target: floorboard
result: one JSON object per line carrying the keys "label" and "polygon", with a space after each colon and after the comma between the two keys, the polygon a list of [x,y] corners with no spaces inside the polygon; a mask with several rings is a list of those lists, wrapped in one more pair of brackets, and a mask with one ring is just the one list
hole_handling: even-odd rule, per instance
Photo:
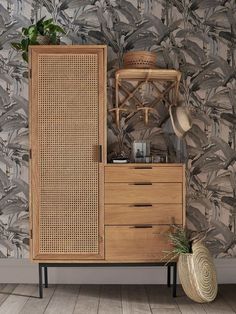
{"label": "floorboard", "polygon": [[142,314],[151,314],[151,310],[145,288],[143,285],[124,285],[126,286],[122,286],[122,302],[123,314],[137,314],[135,313]]}
{"label": "floorboard", "polygon": [[[180,310],[176,309],[167,308],[163,309],[165,308],[153,308],[152,310],[152,314],[181,314]],[[191,314],[190,312],[189,314]]]}
{"label": "floorboard", "polygon": [[55,292],[48,305],[45,312],[47,314],[73,314],[74,309],[75,307],[79,292],[79,286],[77,285],[58,285],[56,288]]}
{"label": "floorboard", "polygon": [[15,288],[16,288],[17,284],[1,284],[0,287],[0,307],[2,303],[3,305],[3,303],[9,296]]}
{"label": "floorboard", "polygon": [[199,304],[191,300],[186,296],[184,292],[180,286],[178,286],[178,293],[176,298],[175,299],[176,302],[182,314],[206,314],[206,312],[202,305],[203,304]]}
{"label": "floorboard", "polygon": [[109,313],[116,314],[121,314],[123,313],[122,309],[121,292],[121,287],[118,285],[103,285],[101,289],[101,292],[99,305],[98,314],[111,314]]}
{"label": "floorboard", "polygon": [[228,284],[230,285],[223,285],[219,286],[219,293],[230,307],[231,307],[234,312],[236,312],[236,285]]}
{"label": "floorboard", "polygon": [[214,301],[210,303],[206,304],[203,304],[203,308],[205,309],[206,313],[213,314],[231,314],[235,313],[232,309],[226,302],[220,294],[218,294],[218,295]]}
{"label": "floorboard", "polygon": [[176,302],[175,298],[172,297],[172,290],[166,286],[158,285],[148,285],[150,286],[146,286],[146,289],[150,306],[152,310],[157,309],[163,309],[174,310],[178,313],[180,313],[179,308]]}
{"label": "floorboard", "polygon": [[210,303],[201,304],[191,301],[185,294],[181,287],[178,286],[176,298],[172,298],[171,289],[161,285],[99,285],[49,285],[49,288],[44,289],[44,299],[38,299],[38,285],[28,285],[0,284],[0,314],[99,314],[229,314],[236,313],[236,285],[220,285],[218,295],[215,301]]}
{"label": "floorboard", "polygon": [[79,293],[73,314],[97,314],[99,302],[100,290],[100,286],[98,285],[82,285],[80,288]]}
{"label": "floorboard", "polygon": [[38,288],[33,295],[34,297],[29,298],[25,304],[20,312],[20,314],[43,314],[45,311],[55,291],[56,287],[55,285],[50,285],[48,288],[44,289],[43,298],[41,299],[40,300],[39,295]]}
{"label": "floorboard", "polygon": [[34,295],[37,289],[36,285],[21,284],[16,286],[16,287],[6,299],[2,304],[0,308],[0,314],[19,314],[22,309],[27,301],[30,297],[30,296]]}

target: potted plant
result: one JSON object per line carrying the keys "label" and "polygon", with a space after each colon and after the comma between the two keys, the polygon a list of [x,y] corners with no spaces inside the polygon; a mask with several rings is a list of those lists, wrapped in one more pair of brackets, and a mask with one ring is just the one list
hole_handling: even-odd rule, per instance
{"label": "potted plant", "polygon": [[167,253],[169,257],[170,253],[172,256],[171,261],[177,257],[178,257],[177,267],[178,267],[179,278],[186,295],[191,299],[199,303],[210,302],[214,300],[217,294],[217,281],[216,272],[212,257],[209,251],[204,244],[203,240],[206,235],[206,231],[194,234],[179,226],[174,225],[173,230],[169,235],[173,250]]}
{"label": "potted plant", "polygon": [[11,43],[12,47],[17,50],[22,52],[22,56],[25,61],[28,62],[28,49],[29,45],[45,45],[50,44],[54,45],[59,43],[58,38],[59,34],[65,34],[65,31],[59,26],[53,23],[53,19],[49,19],[45,20],[45,17],[43,17],[35,24],[31,25],[27,28],[22,28],[22,38],[20,42],[15,42]]}

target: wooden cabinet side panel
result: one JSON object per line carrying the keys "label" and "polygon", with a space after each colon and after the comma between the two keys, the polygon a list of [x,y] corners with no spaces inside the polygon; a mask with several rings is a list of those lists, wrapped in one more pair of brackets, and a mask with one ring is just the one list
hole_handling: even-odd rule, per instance
{"label": "wooden cabinet side panel", "polygon": [[[40,192],[40,185],[38,171],[38,166],[39,162],[38,157],[38,118],[37,120],[38,112],[38,105],[37,107],[38,99],[37,95],[38,73],[38,64],[37,60],[38,56],[37,52],[30,49],[29,51],[30,59],[30,87],[29,94],[30,92],[29,113],[30,113],[29,118],[29,138],[30,142],[29,146],[30,150],[30,176],[30,220],[31,218],[30,228],[31,237],[31,249],[30,251],[32,260],[38,254],[39,250],[39,224]],[[31,74],[34,73],[34,75]]]}

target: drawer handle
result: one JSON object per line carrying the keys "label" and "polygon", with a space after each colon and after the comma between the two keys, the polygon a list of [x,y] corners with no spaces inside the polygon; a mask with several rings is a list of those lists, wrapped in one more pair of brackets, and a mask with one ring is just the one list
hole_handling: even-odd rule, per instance
{"label": "drawer handle", "polygon": [[152,183],[150,182],[133,182],[135,183],[131,183],[131,185],[152,185]]}
{"label": "drawer handle", "polygon": [[140,166],[137,166],[133,168],[136,169],[151,169],[154,167],[148,166],[150,167],[146,166],[147,167],[143,166],[144,167]]}
{"label": "drawer handle", "polygon": [[152,225],[137,225],[130,227],[133,228],[137,228],[135,229],[141,228],[139,229],[144,228],[142,229],[147,228],[152,228]]}
{"label": "drawer handle", "polygon": [[130,206],[137,207],[151,207],[154,205],[150,204],[134,204]]}

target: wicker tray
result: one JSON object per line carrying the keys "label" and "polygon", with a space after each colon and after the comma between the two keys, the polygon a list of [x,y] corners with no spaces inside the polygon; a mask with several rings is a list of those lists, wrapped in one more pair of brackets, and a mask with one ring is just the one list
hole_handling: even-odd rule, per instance
{"label": "wicker tray", "polygon": [[127,68],[141,68],[145,69],[154,68],[156,67],[157,55],[155,52],[143,51],[131,51],[124,54],[124,56],[123,61],[124,59],[124,67]]}

